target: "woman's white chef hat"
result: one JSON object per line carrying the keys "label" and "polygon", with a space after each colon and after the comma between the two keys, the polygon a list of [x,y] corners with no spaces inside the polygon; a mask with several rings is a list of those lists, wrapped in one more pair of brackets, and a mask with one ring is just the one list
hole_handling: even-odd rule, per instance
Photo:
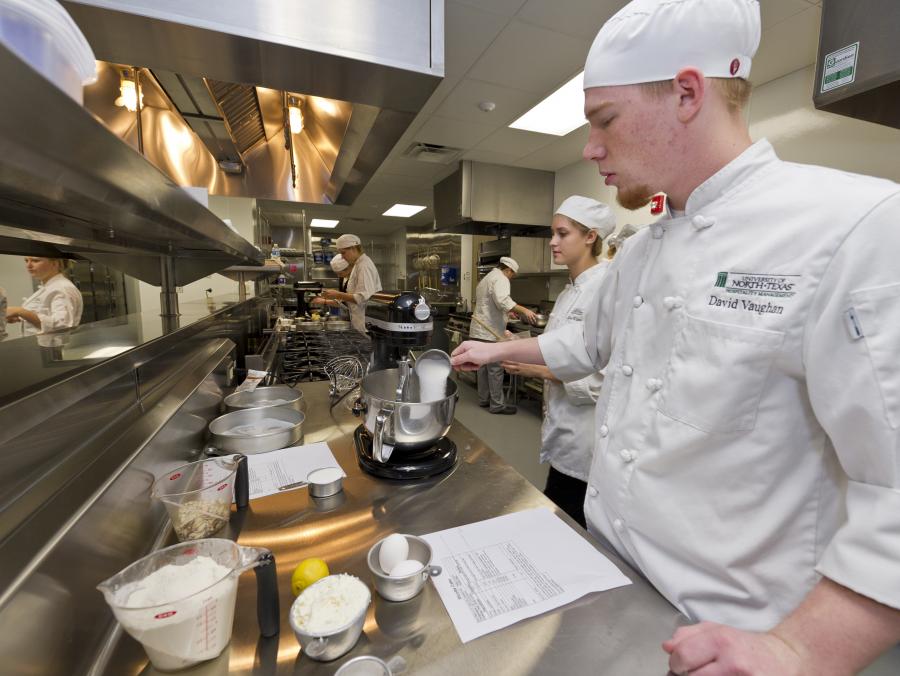
{"label": "woman's white chef hat", "polygon": [[343,234],[338,237],[335,244],[337,249],[342,249],[361,245],[361,241],[359,237],[353,234]]}
{"label": "woman's white chef hat", "polygon": [[609,247],[621,248],[624,241],[633,235],[638,231],[638,227],[631,224],[625,224],[618,233],[608,238],[607,243]]}
{"label": "woman's white chef hat", "polygon": [[608,237],[615,229],[615,217],[609,206],[591,198],[577,195],[569,196],[556,210],[554,214],[560,214],[592,230],[596,231],[601,239]]}
{"label": "woman's white chef hat", "polygon": [[341,272],[345,270],[349,267],[349,263],[341,254],[337,254],[331,259],[330,264],[332,270],[336,273]]}
{"label": "woman's white chef hat", "polygon": [[519,268],[519,264],[513,258],[504,256],[500,258],[499,263],[504,265],[512,270],[517,273]]}
{"label": "woman's white chef hat", "polygon": [[697,67],[706,77],[725,78],[749,78],[752,60],[759,46],[761,32],[759,4],[757,0],[632,0],[605,23],[598,33],[588,54],[584,75],[584,88],[624,85],[670,80],[684,67]]}

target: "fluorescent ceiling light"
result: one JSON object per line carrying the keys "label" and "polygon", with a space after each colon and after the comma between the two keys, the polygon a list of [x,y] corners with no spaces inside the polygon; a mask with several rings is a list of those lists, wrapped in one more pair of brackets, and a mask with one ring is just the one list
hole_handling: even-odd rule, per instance
{"label": "fluorescent ceiling light", "polygon": [[317,218],[313,218],[310,223],[311,227],[316,228],[335,228],[338,224],[340,220],[323,219]]}
{"label": "fluorescent ceiling light", "polygon": [[584,111],[583,72],[581,72],[508,126],[512,128],[559,136],[563,136],[587,123],[584,117]]}
{"label": "fluorescent ceiling light", "polygon": [[420,212],[426,208],[425,206],[410,205],[402,204],[396,204],[382,214],[385,216],[404,217],[410,217]]}

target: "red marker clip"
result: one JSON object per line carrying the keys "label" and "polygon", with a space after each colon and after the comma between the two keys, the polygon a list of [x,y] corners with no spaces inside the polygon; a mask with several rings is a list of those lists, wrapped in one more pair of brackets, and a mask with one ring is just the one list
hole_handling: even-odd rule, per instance
{"label": "red marker clip", "polygon": [[666,198],[664,194],[659,194],[654,196],[651,200],[651,215],[659,215],[663,213],[665,209],[665,202]]}

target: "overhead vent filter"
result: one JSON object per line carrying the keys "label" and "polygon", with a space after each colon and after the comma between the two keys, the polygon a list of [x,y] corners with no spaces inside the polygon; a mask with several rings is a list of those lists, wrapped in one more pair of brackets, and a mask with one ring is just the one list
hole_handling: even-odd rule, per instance
{"label": "overhead vent filter", "polygon": [[447,164],[453,161],[462,153],[462,149],[420,142],[414,142],[406,151],[403,155],[412,159],[430,163],[443,164]]}

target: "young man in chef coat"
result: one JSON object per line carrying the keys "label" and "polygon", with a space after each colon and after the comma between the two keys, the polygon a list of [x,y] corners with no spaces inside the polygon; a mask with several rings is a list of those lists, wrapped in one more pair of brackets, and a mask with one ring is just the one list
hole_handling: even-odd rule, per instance
{"label": "young man in chef coat", "polygon": [[584,151],[627,208],[639,208],[659,191],[668,194],[668,215],[632,237],[610,266],[596,304],[583,323],[536,339],[501,343],[464,343],[454,352],[453,365],[466,369],[502,359],[547,364],[557,377],[569,381],[606,367],[606,377],[597,409],[597,439],[585,507],[588,526],[645,575],[667,599],[699,624],[681,628],[663,645],[676,674],[851,674],[900,639],[900,361],[896,357],[900,336],[900,186],[892,182],[781,161],[765,139],[752,143],[740,111],[761,30],[757,0],[634,0],[603,25],[588,55],[584,80],[589,139]]}

